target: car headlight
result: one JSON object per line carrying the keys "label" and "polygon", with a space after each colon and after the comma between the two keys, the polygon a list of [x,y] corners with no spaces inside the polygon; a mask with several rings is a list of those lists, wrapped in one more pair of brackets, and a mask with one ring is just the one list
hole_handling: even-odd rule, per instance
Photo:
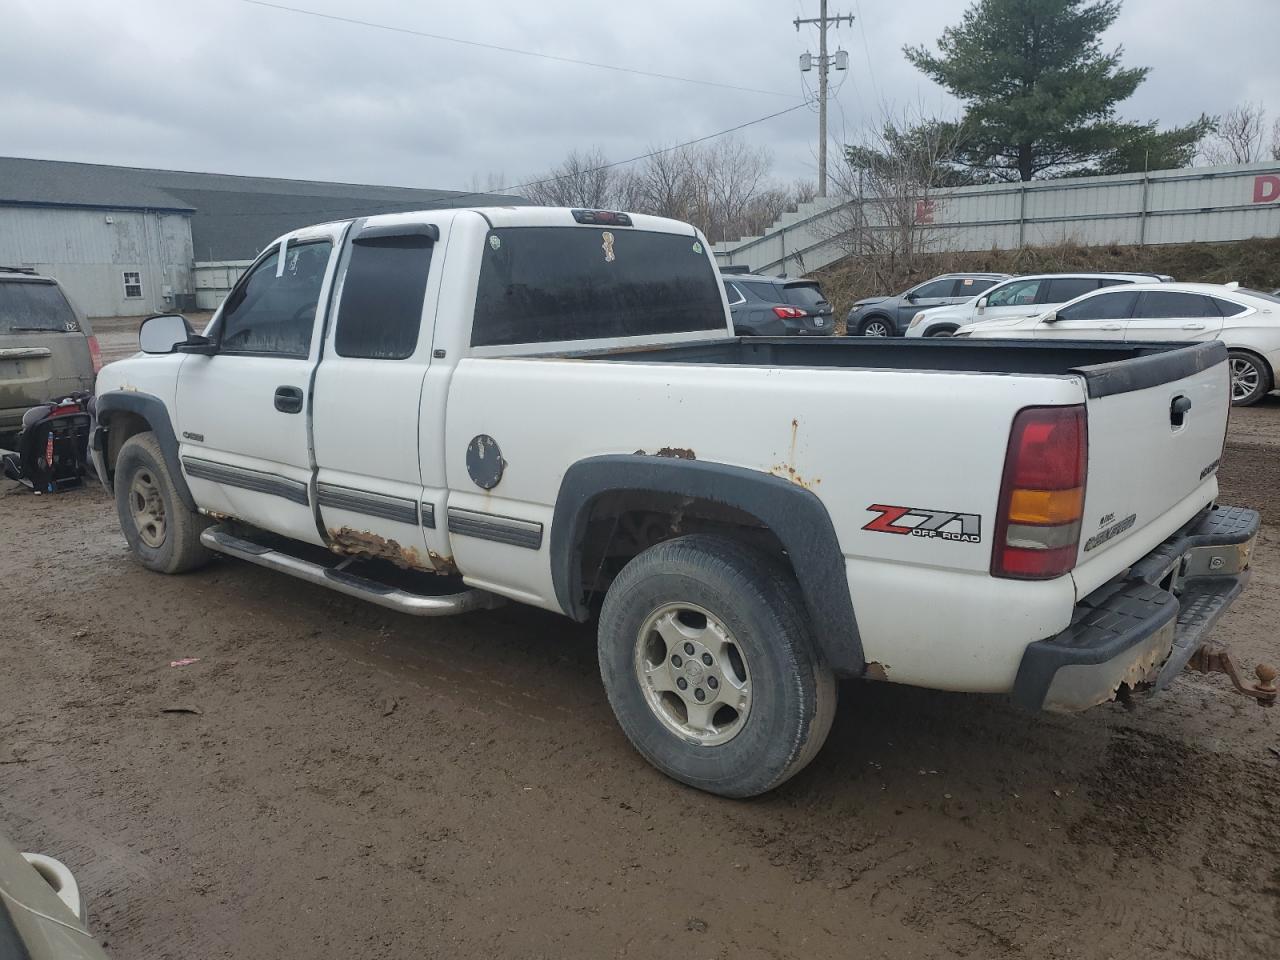
{"label": "car headlight", "polygon": [[925,316],[924,310],[914,315],[914,316],[910,322],[908,329],[914,328],[924,320]]}

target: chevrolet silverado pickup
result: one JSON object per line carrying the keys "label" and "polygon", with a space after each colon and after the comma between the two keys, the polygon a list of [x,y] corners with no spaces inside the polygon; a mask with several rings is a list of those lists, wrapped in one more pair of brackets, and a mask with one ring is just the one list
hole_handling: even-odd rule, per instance
{"label": "chevrolet silverado pickup", "polygon": [[[632,213],[524,207],[396,213],[299,229],[275,241],[246,272],[201,334],[172,314],[145,321],[138,354],[101,372],[91,451],[133,553],[147,569],[178,574],[224,554],[413,615],[449,615],[513,600],[597,624],[601,680],[622,730],[645,759],[683,783],[730,797],[752,796],[782,783],[815,756],[830,728],[840,678],[860,678],[946,690],[1003,693],[1031,710],[1075,711],[1162,688],[1204,651],[1207,631],[1245,585],[1259,515],[1215,502],[1230,397],[1226,350],[1219,344],[820,340],[733,337],[728,303],[705,237],[686,223]],[[848,408],[882,411],[850,423]]]}

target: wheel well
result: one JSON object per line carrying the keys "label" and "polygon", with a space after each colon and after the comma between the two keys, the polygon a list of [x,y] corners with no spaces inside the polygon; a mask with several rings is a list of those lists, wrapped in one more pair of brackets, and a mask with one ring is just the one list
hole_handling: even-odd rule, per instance
{"label": "wheel well", "polygon": [[140,433],[152,430],[151,424],[141,415],[132,411],[118,410],[113,412],[102,423],[106,430],[105,462],[112,481],[114,477],[114,465],[121,448],[128,439]]}
{"label": "wheel well", "polygon": [[692,533],[715,534],[739,542],[777,559],[795,574],[791,561],[778,537],[757,518],[743,510],[722,503],[676,494],[647,491],[616,491],[602,494],[590,506],[580,553],[579,580],[591,606],[597,604],[626,563],[655,544]]}
{"label": "wheel well", "polygon": [[928,327],[923,336],[936,336],[943,332],[953,332],[959,329],[959,325],[952,323],[942,323]]}
{"label": "wheel well", "polygon": [[893,323],[890,317],[881,313],[873,313],[863,318],[858,325],[858,329],[864,329],[872,320],[877,320],[887,324],[892,327]]}

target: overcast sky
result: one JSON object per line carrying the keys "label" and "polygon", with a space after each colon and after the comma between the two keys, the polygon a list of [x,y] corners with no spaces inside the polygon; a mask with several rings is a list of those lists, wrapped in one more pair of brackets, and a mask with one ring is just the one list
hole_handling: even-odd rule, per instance
{"label": "overcast sky", "polygon": [[[794,105],[803,91],[797,56],[818,46],[814,27],[793,28],[792,18],[817,14],[818,0],[650,0],[620,4],[601,0],[419,0],[280,0],[285,4],[432,33],[775,92],[748,92],[615,72],[317,19],[227,0],[4,0],[0,12],[0,155],[258,175],[465,189],[502,174],[502,185],[517,184],[555,164],[570,149],[599,145],[611,160],[714,132]],[[1276,45],[1280,0],[1127,0],[1105,43],[1125,46],[1125,64],[1151,66],[1150,77],[1121,109],[1127,118],[1178,124],[1247,101],[1261,101],[1280,116],[1280,61]],[[881,104],[954,115],[956,104],[906,62],[900,51],[907,42],[933,44],[944,26],[958,19],[964,0],[832,0],[831,12],[858,12],[859,22],[832,32],[833,43],[849,50],[850,69],[832,106],[833,135],[858,130],[881,113]],[[743,131],[741,137],[771,147],[779,180],[815,175],[816,115],[802,109]]]}

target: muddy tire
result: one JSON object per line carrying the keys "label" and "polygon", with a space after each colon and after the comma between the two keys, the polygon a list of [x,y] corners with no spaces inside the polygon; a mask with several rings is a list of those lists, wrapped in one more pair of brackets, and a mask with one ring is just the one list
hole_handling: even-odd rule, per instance
{"label": "muddy tire", "polygon": [[662,772],[690,786],[727,797],[746,798],[773,789],[805,767],[825,741],[834,715],[837,693],[833,672],[817,656],[799,589],[789,571],[766,556],[722,537],[694,535],[660,543],[634,558],[620,573],[605,597],[599,624],[599,660],[605,689],[620,726],[638,752]]}
{"label": "muddy tire", "polygon": [[162,573],[173,574],[195,569],[207,563],[213,554],[201,544],[199,536],[211,521],[186,507],[178,494],[154,433],[144,432],[130,437],[122,446],[116,460],[114,485],[117,510],[121,528],[132,551],[145,568]]}

